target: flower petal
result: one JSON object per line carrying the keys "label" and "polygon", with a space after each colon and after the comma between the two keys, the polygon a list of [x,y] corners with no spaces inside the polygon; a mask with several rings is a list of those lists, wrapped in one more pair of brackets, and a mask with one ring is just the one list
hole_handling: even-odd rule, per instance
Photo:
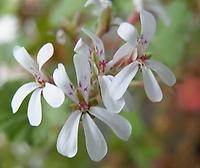
{"label": "flower petal", "polygon": [[127,120],[123,117],[118,114],[109,113],[109,112],[102,108],[98,107],[91,107],[90,109],[92,114],[99,119],[108,125],[119,138],[126,141],[130,136],[132,131],[132,127],[128,120]]}
{"label": "flower petal", "polygon": [[152,72],[149,68],[145,67],[143,67],[142,70],[143,78],[144,82],[144,86],[147,97],[153,102],[159,102],[161,101],[163,96],[162,93],[162,92],[159,85]]}
{"label": "flower petal", "polygon": [[95,4],[99,1],[95,0],[87,0],[84,6],[84,7],[88,7],[90,5]]}
{"label": "flower petal", "polygon": [[135,8],[137,11],[141,11],[143,8],[143,1],[141,0],[132,0]]}
{"label": "flower petal", "polygon": [[53,56],[54,50],[53,45],[50,43],[48,43],[42,46],[42,47],[39,51],[37,57],[37,62],[39,66],[39,70],[41,70],[42,66]]}
{"label": "flower petal", "polygon": [[141,24],[141,34],[140,41],[143,45],[145,50],[146,50],[155,33],[156,29],[156,21],[154,16],[150,13],[144,10],[141,10],[140,14]]}
{"label": "flower petal", "polygon": [[132,46],[133,44],[133,48],[134,48],[137,42],[138,34],[138,33],[135,27],[129,23],[128,22],[125,22],[121,23],[117,31],[118,35],[125,41],[131,44]]}
{"label": "flower petal", "polygon": [[93,161],[99,161],[104,158],[107,152],[107,145],[105,140],[102,134],[99,129],[89,115],[87,113],[83,115],[82,114],[83,125],[85,136],[86,142],[86,146],[88,153],[90,157]]}
{"label": "flower petal", "polygon": [[23,101],[27,95],[37,88],[38,88],[38,84],[34,82],[30,82],[32,83],[28,83],[23,85],[18,89],[13,97],[11,104],[11,106],[14,114],[15,113],[18,111],[18,110]]}
{"label": "flower petal", "polygon": [[32,58],[29,54],[24,47],[19,46],[15,46],[13,50],[13,54],[17,62],[25,69],[29,72],[32,73],[35,68],[34,60]]}
{"label": "flower petal", "polygon": [[42,118],[42,114],[41,99],[41,94],[42,90],[43,89],[39,88],[35,90],[31,96],[30,101],[29,99],[28,110],[28,117],[29,121],[32,126],[39,126],[41,122]]}
{"label": "flower petal", "polygon": [[83,41],[84,40],[80,38],[75,47],[74,50],[77,54],[82,55],[84,55],[89,58],[88,59],[90,58],[90,49],[88,45]]}
{"label": "flower petal", "polygon": [[127,90],[124,95],[123,97],[125,101],[125,105],[123,109],[125,112],[129,112],[133,111],[134,108],[136,104],[133,98],[135,96],[133,95]]}
{"label": "flower petal", "polygon": [[112,82],[111,90],[110,90],[112,97],[116,100],[120,99],[123,96],[132,80],[135,76],[138,70],[138,66],[137,62],[134,61],[134,62],[130,64],[121,70],[114,78]]}
{"label": "flower petal", "polygon": [[51,84],[46,82],[45,85],[44,89],[43,87],[43,92],[42,92],[45,99],[49,105],[55,108],[56,108],[62,105],[64,101],[65,97],[64,94],[61,89],[60,89],[54,85]]}
{"label": "flower petal", "polygon": [[90,88],[90,83],[91,73],[89,61],[84,55],[75,54],[74,57],[74,62],[77,78],[78,87],[79,87],[85,99],[85,101],[89,102],[88,101]]}
{"label": "flower petal", "polygon": [[61,154],[65,156],[70,157],[70,158],[75,156],[77,152],[78,146],[78,133],[79,123],[81,115],[81,112],[79,111],[74,111],[76,112],[72,112],[72,113],[68,118],[60,132],[58,136],[57,143],[57,151]]}
{"label": "flower petal", "polygon": [[135,47],[129,44],[130,43],[125,43],[124,45],[119,48],[113,57],[113,58],[107,65],[109,68],[113,66],[114,65],[123,58],[127,57],[128,56],[133,52],[134,48]]}
{"label": "flower petal", "polygon": [[123,98],[118,100],[114,100],[111,95],[110,92],[110,90],[112,82],[109,78],[110,77],[104,76],[99,76],[98,79],[100,85],[102,100],[107,110],[112,113],[119,113],[123,108],[125,104],[125,102]]}
{"label": "flower petal", "polygon": [[71,82],[69,78],[65,69],[64,65],[60,63],[59,65],[58,63],[58,68],[55,69],[53,74],[53,78],[56,85],[61,89],[62,89],[63,92],[66,93],[66,94],[70,99],[76,103],[78,103],[78,98],[77,100],[75,88]]}
{"label": "flower petal", "polygon": [[169,86],[173,86],[176,82],[176,78],[172,71],[166,66],[163,64],[154,60],[146,60],[145,62],[146,66],[150,68],[156,72],[157,72],[158,75],[165,84]]}
{"label": "flower petal", "polygon": [[85,34],[89,36],[93,43],[96,53],[100,60],[104,60],[105,59],[104,46],[102,40],[97,36],[90,31],[85,29],[82,29],[82,30]]}

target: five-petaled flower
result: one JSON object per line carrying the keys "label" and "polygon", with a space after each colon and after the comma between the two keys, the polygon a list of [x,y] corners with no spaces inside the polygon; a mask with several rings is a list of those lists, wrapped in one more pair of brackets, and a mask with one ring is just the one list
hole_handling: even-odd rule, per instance
{"label": "five-petaled flower", "polygon": [[102,107],[97,104],[93,104],[90,99],[91,83],[91,70],[89,62],[86,55],[74,54],[74,62],[77,78],[77,87],[75,88],[71,82],[67,74],[63,64],[59,64],[57,69],[54,70],[53,78],[57,86],[62,89],[65,94],[75,103],[75,110],[71,113],[60,132],[57,141],[57,149],[59,153],[65,156],[69,157],[73,157],[76,155],[78,147],[77,143],[78,139],[78,129],[80,121],[82,121],[86,142],[86,146],[88,153],[90,157],[93,161],[98,161],[102,159],[106,155],[107,151],[107,145],[103,135],[97,126],[94,119],[96,118],[100,120],[109,126],[117,136],[123,140],[127,140],[131,134],[132,128],[130,123],[126,119],[119,115],[114,113],[110,113],[106,108]]}
{"label": "five-petaled flower", "polygon": [[120,52],[124,52],[123,56],[127,56],[127,52],[132,54],[132,62],[128,65],[123,68],[115,77],[112,81],[112,86],[110,92],[114,99],[120,99],[124,94],[132,80],[135,76],[138,70],[138,69],[142,70],[145,91],[149,99],[154,102],[158,102],[162,100],[163,95],[159,85],[154,76],[151,70],[155,71],[163,82],[169,86],[174,85],[176,81],[175,77],[171,70],[161,63],[154,60],[150,59],[150,57],[146,51],[149,45],[149,44],[153,37],[156,29],[156,22],[154,17],[148,12],[143,10],[140,12],[141,26],[141,34],[138,39],[138,33],[134,26],[128,23],[122,23],[118,30],[118,34],[121,38],[127,42],[127,43],[120,48]]}
{"label": "five-petaled flower", "polygon": [[108,111],[114,113],[118,113],[122,110],[125,105],[125,101],[123,97],[118,100],[114,100],[111,95],[109,89],[110,91],[111,86],[111,82],[113,78],[113,76],[107,74],[112,67],[113,69],[114,62],[118,62],[121,58],[118,56],[120,52],[117,53],[112,60],[108,61],[106,60],[105,56],[105,52],[104,45],[101,39],[93,33],[88,30],[84,29],[81,30],[92,40],[93,46],[94,47],[89,47],[81,38],[77,43],[77,44],[74,49],[75,52],[81,55],[85,55],[86,59],[87,58],[94,70],[94,72],[97,76],[101,91],[102,99],[103,102]]}
{"label": "five-petaled flower", "polygon": [[12,100],[11,104],[13,112],[14,113],[16,113],[26,96],[33,91],[33,93],[30,99],[28,106],[28,117],[29,121],[32,126],[37,126],[41,123],[42,117],[41,96],[42,94],[45,99],[49,105],[55,108],[60,106],[64,101],[64,97],[65,97],[62,91],[57,87],[51,83],[49,78],[43,73],[41,69],[44,64],[53,56],[53,45],[49,43],[47,43],[40,49],[37,55],[37,61],[36,63],[28,53],[24,47],[16,46],[13,51],[14,56],[17,62],[25,69],[35,77],[35,82],[31,82],[23,85],[17,90]]}

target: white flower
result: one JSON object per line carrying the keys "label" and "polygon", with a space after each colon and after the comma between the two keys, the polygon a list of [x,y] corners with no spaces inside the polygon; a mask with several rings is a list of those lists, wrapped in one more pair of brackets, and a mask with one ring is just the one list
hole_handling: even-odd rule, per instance
{"label": "white flower", "polygon": [[47,43],[40,49],[37,55],[37,61],[36,63],[28,53],[24,47],[20,47],[18,46],[14,48],[13,53],[16,60],[22,67],[32,74],[35,78],[36,82],[32,82],[22,85],[16,92],[12,100],[11,104],[13,112],[14,113],[16,113],[26,96],[33,91],[33,93],[30,99],[28,106],[28,117],[29,121],[32,126],[37,126],[41,123],[42,117],[41,99],[41,95],[43,95],[48,104],[53,107],[59,107],[64,101],[64,95],[61,89],[50,83],[48,77],[44,75],[44,74],[41,70],[42,66],[53,56],[53,45],[49,43]]}
{"label": "white flower", "polygon": [[111,7],[112,6],[112,2],[109,0],[87,0],[84,6],[87,7],[91,5],[96,5],[97,9],[96,7],[93,11],[94,16],[95,15],[99,15],[102,11],[108,7]]}
{"label": "white flower", "polygon": [[119,49],[119,50],[123,51],[124,46],[128,46],[126,45],[132,46],[132,49],[124,51],[125,53],[129,52],[134,52],[133,57],[133,62],[123,68],[115,77],[112,82],[112,87],[110,91],[113,98],[117,100],[123,96],[129,85],[139,69],[143,70],[142,71],[145,91],[149,99],[154,102],[158,102],[162,100],[163,95],[158,83],[155,78],[151,70],[155,71],[162,81],[169,86],[175,85],[176,79],[174,75],[166,66],[159,62],[155,61],[151,59],[146,51],[149,45],[149,44],[153,37],[156,29],[156,22],[154,17],[149,13],[143,10],[142,10],[140,14],[141,22],[141,34],[138,39],[138,34],[136,29],[132,25],[128,23],[122,23],[118,29],[118,33],[121,38],[127,42],[126,44]]}
{"label": "white flower", "polygon": [[153,12],[156,16],[160,18],[166,26],[169,26],[171,22],[171,20],[166,11],[165,7],[161,4],[159,0],[133,0],[133,3],[135,8],[139,13],[142,10],[147,10]]}
{"label": "white flower", "polygon": [[93,161],[98,161],[102,159],[106,155],[107,151],[107,145],[103,135],[102,134],[93,119],[97,118],[109,126],[117,136],[123,140],[127,140],[131,134],[132,127],[128,121],[124,118],[117,114],[112,113],[108,112],[105,108],[94,105],[89,99],[90,89],[91,71],[89,62],[87,58],[83,55],[75,54],[74,58],[74,62],[77,78],[77,88],[74,87],[69,78],[63,65],[59,64],[57,69],[55,69],[53,76],[54,80],[58,87],[60,87],[67,96],[74,102],[76,107],[75,111],[71,113],[60,132],[57,141],[57,149],[59,153],[65,156],[69,157],[73,157],[76,155],[78,148],[78,131],[80,120],[83,125],[86,142],[86,146],[88,153],[90,157]]}
{"label": "white flower", "polygon": [[80,39],[75,47],[74,51],[79,54],[81,55],[85,55],[85,57],[89,60],[93,67],[95,72],[98,77],[98,79],[100,86],[102,98],[102,100],[104,104],[108,111],[116,113],[119,113],[123,108],[125,104],[125,102],[123,98],[116,100],[113,99],[109,91],[111,86],[111,82],[113,78],[111,75],[106,75],[106,74],[112,67],[112,63],[115,62],[119,61],[118,57],[117,56],[115,60],[112,60],[108,62],[105,57],[105,51],[103,43],[101,39],[97,36],[91,32],[85,29],[81,29],[85,34],[89,36],[93,43],[94,48],[90,48],[82,39]]}

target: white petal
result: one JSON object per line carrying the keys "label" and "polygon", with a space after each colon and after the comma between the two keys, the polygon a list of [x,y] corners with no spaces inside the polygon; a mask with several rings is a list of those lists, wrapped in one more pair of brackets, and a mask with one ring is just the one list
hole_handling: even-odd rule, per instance
{"label": "white petal", "polygon": [[136,60],[139,55],[139,51],[138,50],[140,49],[137,48],[136,47],[132,56],[132,60]]}
{"label": "white petal", "polygon": [[84,6],[84,7],[88,7],[90,5],[95,4],[99,1],[95,0],[87,0]]}
{"label": "white petal", "polygon": [[153,15],[150,13],[144,10],[141,10],[140,14],[141,24],[141,35],[140,39],[144,46],[144,49],[147,49],[149,43],[152,39],[155,33],[156,29],[156,21]]}
{"label": "white petal", "polygon": [[62,105],[64,101],[65,97],[64,94],[61,89],[60,89],[54,85],[51,84],[46,82],[45,85],[44,89],[43,87],[43,92],[42,92],[45,99],[49,105],[55,108],[56,108]]}
{"label": "white petal", "polygon": [[98,57],[99,57],[100,61],[101,60],[105,59],[104,46],[102,40],[97,36],[88,30],[84,29],[82,29],[83,32],[90,37],[92,41],[96,52]]}
{"label": "white petal", "polygon": [[135,8],[136,8],[137,11],[141,11],[143,8],[143,0],[132,0]]}
{"label": "white petal", "polygon": [[142,70],[143,78],[144,82],[144,86],[147,97],[153,102],[159,102],[161,101],[163,96],[162,93],[162,92],[159,85],[152,72],[149,68],[143,67]]}
{"label": "white petal", "polygon": [[91,107],[90,109],[92,114],[102,121],[108,125],[119,138],[126,141],[130,136],[132,131],[132,127],[128,120],[127,120],[118,114],[115,114],[107,112],[105,109],[98,107]]}
{"label": "white petal", "polygon": [[30,101],[29,99],[28,110],[28,117],[29,121],[32,126],[39,126],[41,122],[42,118],[42,114],[41,99],[41,94],[42,90],[43,89],[39,88],[35,90],[31,96]]}
{"label": "white petal", "polygon": [[43,46],[42,47],[39,51],[37,57],[37,62],[39,66],[39,70],[41,70],[42,66],[53,56],[54,50],[53,45],[50,43],[48,43]]}
{"label": "white petal", "polygon": [[112,97],[116,100],[120,99],[123,96],[132,80],[135,76],[138,70],[138,65],[134,60],[134,62],[130,64],[121,70],[114,78],[112,82],[111,90],[110,90]]}
{"label": "white petal", "polygon": [[13,54],[17,62],[24,68],[31,73],[32,73],[35,68],[34,61],[30,55],[29,54],[24,47],[16,46],[15,47],[13,50]]}
{"label": "white petal", "polygon": [[134,48],[134,46],[133,46],[128,43],[125,44],[119,48],[113,57],[113,59],[109,62],[107,66],[110,68],[111,67],[123,58],[127,57],[128,56],[133,52]]}
{"label": "white petal", "polygon": [[136,102],[135,104],[136,100],[135,102],[133,98],[135,96],[133,95],[127,90],[124,95],[123,97],[125,101],[125,105],[123,109],[124,111],[129,112],[133,111],[134,107],[135,109]]}
{"label": "white petal", "polygon": [[88,58],[83,55],[75,54],[74,57],[74,62],[77,78],[78,87],[80,88],[85,99],[85,101],[88,101],[89,94],[90,88],[90,83],[91,73],[90,66]]}
{"label": "white petal", "polygon": [[107,151],[107,145],[105,140],[102,134],[94,122],[88,114],[87,113],[83,115],[82,114],[83,125],[85,136],[86,142],[86,146],[88,153],[90,157],[93,161],[100,161],[106,155]]}
{"label": "white petal", "polygon": [[76,112],[72,112],[72,113],[69,117],[65,123],[58,136],[57,143],[57,149],[59,153],[65,156],[70,157],[70,158],[75,156],[77,152],[78,146],[78,133],[79,123],[81,115],[81,112],[79,111],[74,111]]}
{"label": "white petal", "polygon": [[101,92],[102,100],[104,104],[104,105],[109,112],[115,113],[119,113],[123,108],[125,104],[125,102],[123,98],[118,100],[114,100],[111,95],[110,92],[110,90],[112,82],[109,78],[110,77],[104,76],[99,76],[98,78],[100,86]]}
{"label": "white petal", "polygon": [[77,54],[84,55],[89,58],[88,59],[90,58],[90,49],[88,45],[80,38],[75,47],[74,50]]}
{"label": "white petal", "polygon": [[176,78],[172,71],[166,66],[163,64],[159,62],[152,60],[149,60],[145,61],[146,66],[154,70],[165,84],[169,86],[173,86],[176,82]]}
{"label": "white petal", "polygon": [[53,78],[56,85],[61,89],[62,89],[63,92],[66,93],[66,94],[70,99],[76,103],[78,102],[76,95],[75,87],[74,87],[69,78],[65,69],[64,65],[62,64],[58,64],[58,68],[55,69],[53,74]]}
{"label": "white petal", "polygon": [[37,88],[38,88],[38,84],[34,82],[30,82],[32,83],[28,83],[23,85],[18,89],[13,97],[11,104],[11,106],[14,114],[15,113],[18,111],[18,110],[21,104],[27,95]]}
{"label": "white petal", "polygon": [[118,35],[125,41],[131,44],[132,46],[133,44],[133,48],[134,48],[137,42],[138,34],[138,33],[135,27],[129,23],[128,22],[125,22],[121,23],[117,31]]}

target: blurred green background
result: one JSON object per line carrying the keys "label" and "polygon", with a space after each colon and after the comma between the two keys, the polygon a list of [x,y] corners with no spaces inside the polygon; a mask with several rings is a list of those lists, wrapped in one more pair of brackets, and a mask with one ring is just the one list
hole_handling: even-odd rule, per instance
{"label": "blurred green background", "polygon": [[[128,142],[120,141],[109,129],[106,137],[109,150],[105,159],[98,163],[95,163],[90,160],[86,150],[83,130],[79,130],[79,147],[77,155],[73,159],[66,158],[58,154],[56,150],[56,138],[69,113],[68,105],[68,101],[58,109],[51,109],[43,99],[43,121],[41,125],[36,128],[29,126],[26,113],[29,98],[27,98],[16,114],[12,114],[10,103],[15,92],[22,84],[32,80],[32,77],[23,70],[15,61],[12,54],[12,50],[15,45],[19,45],[24,46],[35,57],[39,48],[47,42],[53,42],[55,49],[54,57],[45,66],[45,71],[51,75],[57,64],[61,62],[65,64],[71,77],[73,77],[74,69],[72,61],[73,53],[73,48],[80,35],[81,37],[80,28],[85,27],[95,30],[97,16],[91,16],[92,7],[84,8],[85,0],[1,0],[0,3],[0,168],[95,168],[195,168],[200,167],[200,0],[163,0],[162,2],[171,20],[171,24],[167,26],[157,17],[158,28],[155,37],[150,47],[153,57],[167,65],[175,72],[177,79],[177,84],[170,89],[161,83],[161,86],[164,93],[164,100],[160,103],[151,103],[145,95],[143,87],[130,88],[133,97],[131,101],[132,109],[129,113],[122,113],[133,124],[133,132]],[[131,0],[113,0],[113,16],[126,20],[134,10],[134,8]],[[106,49],[110,47],[116,35],[114,27],[109,34],[103,37]],[[112,56],[116,50],[114,47],[107,55]]]}

